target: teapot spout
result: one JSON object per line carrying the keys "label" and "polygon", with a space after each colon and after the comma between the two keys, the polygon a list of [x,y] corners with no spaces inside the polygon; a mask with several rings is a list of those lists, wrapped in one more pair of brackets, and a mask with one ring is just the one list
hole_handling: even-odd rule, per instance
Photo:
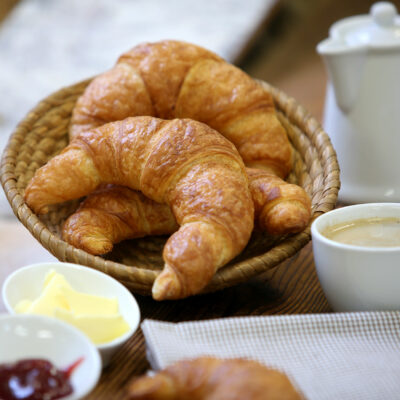
{"label": "teapot spout", "polygon": [[338,105],[344,113],[350,112],[357,99],[358,94],[367,53],[367,47],[362,45],[358,46],[350,46],[339,38],[328,38],[317,45],[317,52],[322,56],[328,71],[328,75],[333,86],[336,100]]}

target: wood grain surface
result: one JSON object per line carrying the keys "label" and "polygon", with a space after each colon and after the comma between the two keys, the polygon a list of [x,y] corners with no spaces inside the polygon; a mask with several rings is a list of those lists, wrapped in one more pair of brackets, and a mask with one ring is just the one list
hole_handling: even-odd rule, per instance
{"label": "wood grain surface", "polygon": [[[310,243],[296,255],[272,270],[246,283],[211,294],[194,297],[181,301],[157,303],[149,297],[136,296],[142,315],[142,319],[148,318],[166,321],[177,322],[196,320],[202,320],[236,316],[313,313],[329,312],[330,308],[320,287],[315,271]],[[103,372],[100,383],[87,398],[92,400],[125,399],[125,392],[124,388],[132,377],[145,373],[150,367],[146,359],[144,338],[140,329],[129,342],[116,354],[111,363]]]}
{"label": "wood grain surface", "polygon": [[[240,65],[245,70],[254,77],[268,81],[294,97],[321,121],[323,109],[326,77],[323,65],[315,50],[315,45],[327,35],[330,25],[335,21],[346,16],[368,12],[372,1],[354,0],[347,2],[339,2],[332,0],[295,0],[283,2],[273,21],[260,34],[257,41]],[[148,318],[166,321],[177,321],[200,320],[235,316],[256,315],[318,313],[331,311],[319,284],[313,260],[311,242],[297,254],[272,270],[246,283],[215,293],[191,298],[179,301],[158,303],[148,297],[136,296],[142,313],[142,319]],[[145,353],[145,345],[142,333],[139,329],[132,339],[116,355],[111,363],[104,371],[97,387],[87,398],[92,400],[125,399],[125,384],[133,377],[143,373],[149,368]],[[398,1],[394,1],[399,8]]]}

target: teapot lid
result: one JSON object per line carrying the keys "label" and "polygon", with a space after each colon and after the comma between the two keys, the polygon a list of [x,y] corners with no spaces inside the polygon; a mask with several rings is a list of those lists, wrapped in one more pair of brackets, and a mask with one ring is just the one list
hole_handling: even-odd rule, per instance
{"label": "teapot lid", "polygon": [[353,46],[366,45],[376,48],[383,48],[400,46],[400,17],[395,6],[389,2],[379,2],[372,5],[369,15],[363,15],[346,18],[333,24],[330,30],[331,37],[339,38],[349,45]]}

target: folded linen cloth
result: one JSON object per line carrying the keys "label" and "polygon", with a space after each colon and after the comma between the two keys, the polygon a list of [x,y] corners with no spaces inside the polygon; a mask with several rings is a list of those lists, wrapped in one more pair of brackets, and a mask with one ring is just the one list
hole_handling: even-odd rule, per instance
{"label": "folded linen cloth", "polygon": [[149,362],[154,369],[161,369],[180,359],[208,355],[226,358],[243,357],[257,360],[269,366],[285,372],[307,399],[323,400],[333,399],[352,400],[400,399],[400,312],[363,312],[352,313],[243,317],[210,320],[199,322],[168,323],[145,319],[141,326],[145,337]]}

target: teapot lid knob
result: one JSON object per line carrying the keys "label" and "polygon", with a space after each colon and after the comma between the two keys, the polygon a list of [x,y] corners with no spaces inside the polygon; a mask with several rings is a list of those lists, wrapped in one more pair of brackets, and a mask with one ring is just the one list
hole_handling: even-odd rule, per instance
{"label": "teapot lid knob", "polygon": [[397,12],[396,7],[392,3],[388,2],[379,2],[372,5],[370,12],[375,23],[383,28],[390,27],[394,25]]}

